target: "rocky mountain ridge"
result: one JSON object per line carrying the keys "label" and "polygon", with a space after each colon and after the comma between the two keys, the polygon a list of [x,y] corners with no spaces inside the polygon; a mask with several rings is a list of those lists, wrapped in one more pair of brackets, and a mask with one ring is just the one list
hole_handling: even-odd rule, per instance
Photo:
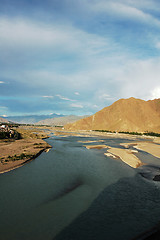
{"label": "rocky mountain ridge", "polygon": [[160,133],[160,99],[146,101],[139,99],[133,98],[126,99],[121,99],[115,102],[111,105],[102,109],[98,112],[91,116],[80,120],[72,124],[67,124],[64,129],[73,130],[103,130],[114,131],[121,132],[119,131],[138,132],[145,132],[147,131]]}
{"label": "rocky mountain ridge", "polygon": [[38,122],[39,121],[51,118],[58,118],[63,116],[65,116],[61,114],[61,115],[54,113],[53,114],[45,115],[26,115],[22,116],[24,115],[20,116],[9,116],[4,118],[5,120],[10,121],[21,124],[34,124]]}
{"label": "rocky mountain ridge", "polygon": [[85,116],[78,116],[74,115],[70,115],[68,116],[60,117],[56,118],[58,117],[55,118],[47,119],[37,122],[36,125],[47,125],[60,126],[64,126],[65,124],[72,123],[78,120],[87,117]]}

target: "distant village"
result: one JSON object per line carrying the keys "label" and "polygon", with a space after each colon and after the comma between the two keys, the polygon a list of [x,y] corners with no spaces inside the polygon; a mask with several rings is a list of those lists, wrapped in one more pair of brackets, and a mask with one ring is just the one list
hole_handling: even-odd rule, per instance
{"label": "distant village", "polygon": [[13,126],[11,125],[4,124],[0,124],[0,139],[9,138],[19,139],[20,138],[20,134],[15,130],[12,129]]}

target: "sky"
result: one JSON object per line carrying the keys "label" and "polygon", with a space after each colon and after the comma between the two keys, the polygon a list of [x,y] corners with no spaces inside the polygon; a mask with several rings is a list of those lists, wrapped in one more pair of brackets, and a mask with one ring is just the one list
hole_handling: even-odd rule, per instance
{"label": "sky", "polygon": [[93,114],[121,98],[125,98],[134,97],[146,100],[160,98],[160,1],[154,0],[47,0],[0,0],[0,116],[7,116],[37,114],[49,114],[53,113],[83,115]]}

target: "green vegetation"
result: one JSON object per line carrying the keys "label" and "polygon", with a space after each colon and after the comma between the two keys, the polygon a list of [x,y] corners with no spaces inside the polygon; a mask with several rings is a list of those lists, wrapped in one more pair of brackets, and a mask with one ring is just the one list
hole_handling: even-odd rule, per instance
{"label": "green vegetation", "polygon": [[151,136],[153,136],[160,137],[160,134],[159,133],[149,132],[145,132],[144,135]]}
{"label": "green vegetation", "polygon": [[51,127],[51,125],[43,124],[39,124],[41,125],[37,124],[33,126],[36,127],[34,126],[39,127]]}
{"label": "green vegetation", "polygon": [[[160,134],[159,133],[149,132],[140,133],[138,132],[131,132],[125,131],[121,131],[117,133],[127,134],[134,135],[143,136],[141,135],[151,136],[160,137]],[[95,130],[93,131],[103,132],[112,133],[116,133],[116,131],[102,130]]]}
{"label": "green vegetation", "polygon": [[118,132],[121,133],[134,135],[138,135],[143,136],[141,135],[151,136],[160,137],[160,134],[159,133],[149,132],[140,133],[138,132]]}
{"label": "green vegetation", "polygon": [[15,130],[10,130],[12,131],[7,130],[9,131],[0,131],[0,139],[8,139],[8,138],[17,140],[20,139],[21,139],[21,134]]}
{"label": "green vegetation", "polygon": [[9,137],[8,132],[0,132],[0,139],[4,139]]}
{"label": "green vegetation", "polygon": [[3,160],[6,162],[10,161],[14,161],[28,159],[32,158],[34,156],[31,154],[27,154],[23,153],[19,155],[10,156],[10,154],[7,159]]}
{"label": "green vegetation", "polygon": [[102,132],[113,133],[117,133],[115,131],[103,130],[94,130],[92,131]]}
{"label": "green vegetation", "polygon": [[3,122],[5,123],[1,122],[1,125],[4,125],[9,127],[10,128],[14,128],[12,127],[16,128],[20,126],[22,124],[14,123],[9,123]]}
{"label": "green vegetation", "polygon": [[142,136],[143,134],[144,133],[132,132],[128,132],[120,131],[122,132],[118,132],[120,133],[134,135],[138,135]]}
{"label": "green vegetation", "polygon": [[34,149],[39,148],[43,148],[44,146],[44,144],[42,143],[34,143],[33,146],[34,144]]}
{"label": "green vegetation", "polygon": [[25,158],[26,158],[26,156],[23,152],[19,157],[21,160]]}
{"label": "green vegetation", "polygon": [[13,138],[16,140],[21,139],[22,138],[20,133],[14,130],[14,134]]}

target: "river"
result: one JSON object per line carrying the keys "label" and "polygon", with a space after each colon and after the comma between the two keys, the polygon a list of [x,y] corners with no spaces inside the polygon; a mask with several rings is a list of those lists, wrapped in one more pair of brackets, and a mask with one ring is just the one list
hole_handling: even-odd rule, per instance
{"label": "river", "polygon": [[[138,169],[133,169],[121,161],[106,157],[103,153],[107,150],[86,149],[83,145],[82,141],[91,140],[98,141],[99,137],[82,137],[70,136],[66,137],[58,136],[53,136],[46,140],[53,148],[47,153],[43,153],[36,159],[22,167],[7,173],[0,175],[0,239],[5,240],[21,240],[44,239],[48,240],[52,239],[61,240],[82,240],[94,239],[99,240],[108,239],[116,240],[120,239],[127,240],[131,239],[140,233],[157,224],[160,220],[160,182],[151,181],[141,176]],[[140,151],[138,155],[140,159],[148,164],[155,164],[160,167],[160,159],[154,157],[144,152]],[[119,143],[130,142],[126,139],[107,138],[103,137],[104,144],[114,147],[119,146]]]}

